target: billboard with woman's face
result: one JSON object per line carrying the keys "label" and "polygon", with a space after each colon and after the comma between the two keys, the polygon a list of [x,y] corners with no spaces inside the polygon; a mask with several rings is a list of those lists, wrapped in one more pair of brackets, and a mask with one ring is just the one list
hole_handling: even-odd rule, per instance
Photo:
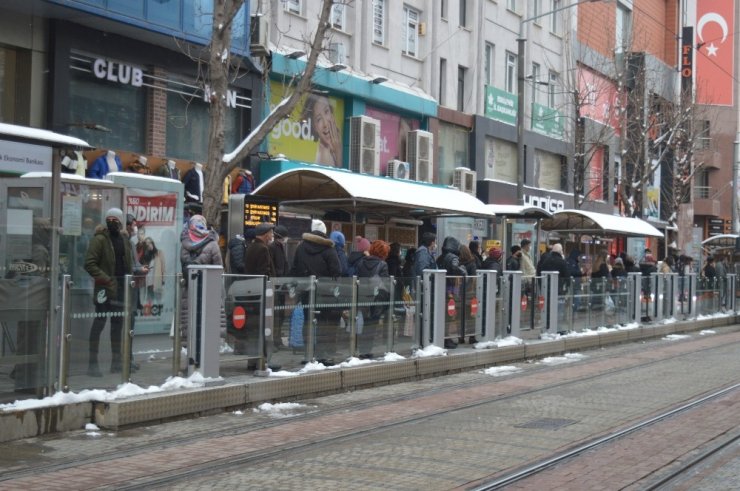
{"label": "billboard with woman's face", "polygon": [[397,159],[404,161],[408,161],[406,152],[407,142],[407,136],[409,131],[420,129],[420,121],[415,119],[401,117],[397,114],[391,113],[375,108],[367,106],[366,115],[374,118],[380,121],[381,125],[380,131],[381,135],[380,162],[380,169],[381,175],[386,175],[388,160]]}
{"label": "billboard with woman's face", "polygon": [[[342,152],[342,134],[344,115],[344,100],[313,91],[304,97],[289,116],[278,123],[268,135],[268,152],[272,155],[282,154],[289,159],[335,167],[345,167]],[[271,90],[271,109],[289,95],[284,84],[274,81],[270,84]]]}

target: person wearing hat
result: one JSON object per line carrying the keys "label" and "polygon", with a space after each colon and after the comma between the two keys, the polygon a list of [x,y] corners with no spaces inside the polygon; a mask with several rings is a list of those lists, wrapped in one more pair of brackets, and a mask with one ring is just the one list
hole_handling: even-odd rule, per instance
{"label": "person wearing hat", "polygon": [[286,245],[289,238],[289,230],[284,226],[278,225],[273,229],[274,241],[268,245],[272,259],[275,276],[280,277],[285,277],[289,275],[290,267],[287,257]]}
{"label": "person wearing hat", "polygon": [[506,262],[506,270],[513,271],[521,271],[520,260],[522,255],[521,250],[521,246],[517,245],[513,245],[510,249],[511,254]]}
{"label": "person wearing hat", "polygon": [[344,235],[340,230],[335,230],[331,232],[329,237],[332,241],[337,252],[338,258],[340,263],[341,271],[341,276],[348,276],[347,273],[349,269],[348,257],[345,251],[345,246],[346,240]]}
{"label": "person wearing hat", "polygon": [[502,271],[501,259],[502,255],[502,250],[497,247],[490,247],[487,258],[483,261],[482,270],[495,270],[500,274]]}
{"label": "person wearing hat", "polygon": [[[319,278],[338,278],[341,274],[341,267],[334,243],[326,234],[326,225],[320,220],[314,219],[311,223],[311,231],[302,234],[302,240],[296,249],[293,264],[290,275],[296,277],[304,277],[315,276]],[[315,357],[319,362],[329,365],[333,364],[333,354],[336,348],[339,321],[342,309],[322,307],[316,317],[318,323],[316,330],[316,348]],[[303,303],[307,304],[308,299],[304,297]]]}
{"label": "person wearing hat", "polygon": [[274,237],[273,230],[275,224],[264,222],[257,225],[254,230],[255,238],[249,245],[246,250],[244,260],[245,270],[245,274],[252,275],[262,275],[270,277],[275,277],[275,271],[273,262],[268,245],[273,241]]}
{"label": "person wearing hat", "polygon": [[348,257],[348,267],[346,272],[346,276],[355,276],[357,273],[357,266],[359,265],[359,261],[367,254],[370,246],[370,241],[358,235],[355,238],[353,242],[353,251],[351,251]]}
{"label": "person wearing hat", "polygon": [[124,280],[125,275],[132,274],[133,270],[131,244],[122,232],[124,219],[122,210],[118,208],[111,208],[105,213],[106,227],[98,229],[88,247],[85,260],[85,269],[94,281],[93,301],[96,313],[89,336],[89,358],[87,374],[94,377],[102,377],[98,361],[100,336],[110,316],[110,334],[112,357],[110,372],[115,373],[122,371],[121,352],[123,310]]}
{"label": "person wearing hat", "polygon": [[341,276],[341,267],[337,253],[334,247],[334,242],[326,236],[326,225],[320,220],[313,219],[311,225],[311,232],[303,233],[301,242],[296,249],[293,265],[291,269],[291,276],[306,277],[313,275],[319,277],[326,277],[335,278]]}

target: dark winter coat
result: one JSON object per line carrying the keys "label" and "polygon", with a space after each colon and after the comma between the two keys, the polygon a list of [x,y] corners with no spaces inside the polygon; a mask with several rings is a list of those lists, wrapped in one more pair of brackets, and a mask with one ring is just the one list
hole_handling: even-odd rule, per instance
{"label": "dark winter coat", "polygon": [[228,262],[229,272],[232,274],[245,274],[245,265],[244,261],[246,249],[246,240],[240,235],[238,235],[229,240],[227,247],[228,249]]}
{"label": "dark winter coat", "polygon": [[499,277],[502,271],[502,266],[499,260],[495,260],[492,256],[488,256],[483,262],[481,269],[484,270],[497,270]]}
{"label": "dark winter coat", "polygon": [[259,238],[255,238],[246,250],[244,262],[245,266],[245,273],[252,275],[264,275],[270,277],[275,277],[275,272],[271,255],[267,244]]}
{"label": "dark winter coat", "polygon": [[341,267],[333,241],[320,232],[315,231],[310,233],[304,233],[302,236],[302,241],[297,247],[291,272],[291,276],[304,277],[313,275],[319,277],[328,277],[335,278],[340,276],[341,272]]}
{"label": "dark winter coat", "polygon": [[551,253],[550,249],[541,255],[536,267],[536,274],[537,276],[541,276],[542,269],[541,269],[543,264],[544,264]]}
{"label": "dark winter coat", "polygon": [[556,252],[551,252],[541,265],[541,272],[552,271],[556,271],[559,273],[558,280],[559,289],[561,293],[565,293],[571,277],[565,260],[562,255]]}
{"label": "dark winter coat", "polygon": [[401,259],[400,256],[389,256],[385,261],[388,267],[388,271],[391,276],[397,277],[401,277],[402,275]]}
{"label": "dark winter coat", "polygon": [[651,273],[656,273],[657,271],[657,267],[655,263],[651,262],[641,262],[639,266],[639,270],[642,274],[644,276],[650,276]]}
{"label": "dark winter coat", "polygon": [[375,256],[367,255],[361,258],[357,265],[357,271],[356,275],[359,277],[363,277],[367,278],[375,276],[386,277],[390,277],[389,268],[386,262]]}
{"label": "dark winter coat", "polygon": [[[110,233],[106,227],[98,227],[88,246],[85,262],[85,269],[94,280],[94,298],[102,300],[97,303],[103,303],[102,291],[108,300],[121,300],[118,289],[119,283],[123,283],[123,278],[116,277],[115,269],[116,265],[115,254]],[[132,258],[133,258],[130,242],[124,232],[120,232],[124,250],[124,274],[132,274],[133,270]]]}
{"label": "dark winter coat", "polygon": [[506,269],[509,271],[521,271],[520,260],[516,255],[511,255],[507,260],[506,265]]}
{"label": "dark winter coat", "polygon": [[572,250],[569,255],[566,261],[568,272],[570,276],[575,278],[583,276],[582,272],[579,265],[579,258],[580,252],[577,250]]}
{"label": "dark winter coat", "polygon": [[193,201],[193,199],[188,196],[188,193],[192,195],[198,196],[202,196],[202,191],[200,188],[200,178],[195,168],[191,168],[193,169],[188,170],[183,177],[183,184],[185,193],[186,201]]}
{"label": "dark winter coat", "polygon": [[366,255],[362,252],[356,251],[352,251],[349,255],[347,259],[347,269],[342,273],[348,276],[357,276],[357,267],[360,260]]}
{"label": "dark winter coat", "polygon": [[466,263],[460,265],[466,270],[466,275],[469,276],[476,276],[477,272],[477,266],[475,258],[472,258],[474,259]]}
{"label": "dark winter coat", "polygon": [[349,274],[349,263],[348,258],[343,246],[339,245],[340,244],[335,244],[335,248],[339,260],[341,273],[342,276],[352,276]]}
{"label": "dark winter coat", "polygon": [[412,269],[413,276],[420,277],[423,275],[423,270],[428,269],[437,269],[437,266],[435,262],[434,258],[429,250],[426,246],[420,246],[417,250],[414,257],[413,271]]}
{"label": "dark winter coat", "polygon": [[271,255],[275,276],[280,277],[285,277],[289,275],[290,267],[285,249],[285,245],[278,240],[274,240],[268,247]]}
{"label": "dark winter coat", "polygon": [[453,237],[445,237],[442,247],[442,254],[437,261],[437,266],[441,269],[445,269],[448,276],[466,276],[467,272],[465,268],[461,266],[458,253],[460,245],[459,241]]}

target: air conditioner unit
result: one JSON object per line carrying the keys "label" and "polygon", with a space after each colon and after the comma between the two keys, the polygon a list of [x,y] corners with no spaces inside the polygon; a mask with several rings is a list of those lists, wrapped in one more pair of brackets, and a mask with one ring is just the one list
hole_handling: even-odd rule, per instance
{"label": "air conditioner unit", "polygon": [[415,130],[408,133],[407,150],[407,156],[412,168],[414,172],[413,179],[423,182],[433,183],[433,134],[422,130]]}
{"label": "air conditioner unit", "polygon": [[454,175],[453,186],[461,191],[474,196],[476,195],[476,187],[477,175],[476,171],[471,170],[465,167],[457,167],[454,171]]}
{"label": "air conditioner unit", "polygon": [[346,64],[346,49],[344,44],[340,42],[336,42],[334,43],[330,43],[328,51],[328,57],[331,63],[335,64]]}
{"label": "air conditioner unit", "polygon": [[411,168],[410,163],[402,161],[395,159],[388,161],[387,171],[387,175],[394,178],[399,179],[405,179],[407,180],[411,178]]}
{"label": "air conditioner unit", "polygon": [[253,55],[262,56],[266,56],[269,52],[268,46],[269,44],[269,18],[262,14],[251,15],[250,22],[250,51]]}
{"label": "air conditioner unit", "polygon": [[355,116],[350,119],[350,169],[355,172],[374,175],[379,175],[380,171],[380,121],[376,119],[366,116]]}

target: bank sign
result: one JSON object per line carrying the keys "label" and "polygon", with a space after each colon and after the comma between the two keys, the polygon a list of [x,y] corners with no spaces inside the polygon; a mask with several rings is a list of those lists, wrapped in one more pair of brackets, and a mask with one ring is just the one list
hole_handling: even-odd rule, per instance
{"label": "bank sign", "polygon": [[24,174],[28,172],[42,171],[49,172],[52,170],[52,148],[44,146],[22,143],[7,141],[0,141],[0,172],[6,172],[16,174]]}
{"label": "bank sign", "polygon": [[511,125],[516,125],[517,115],[517,108],[518,100],[517,96],[491,86],[485,86],[485,113],[486,117]]}

